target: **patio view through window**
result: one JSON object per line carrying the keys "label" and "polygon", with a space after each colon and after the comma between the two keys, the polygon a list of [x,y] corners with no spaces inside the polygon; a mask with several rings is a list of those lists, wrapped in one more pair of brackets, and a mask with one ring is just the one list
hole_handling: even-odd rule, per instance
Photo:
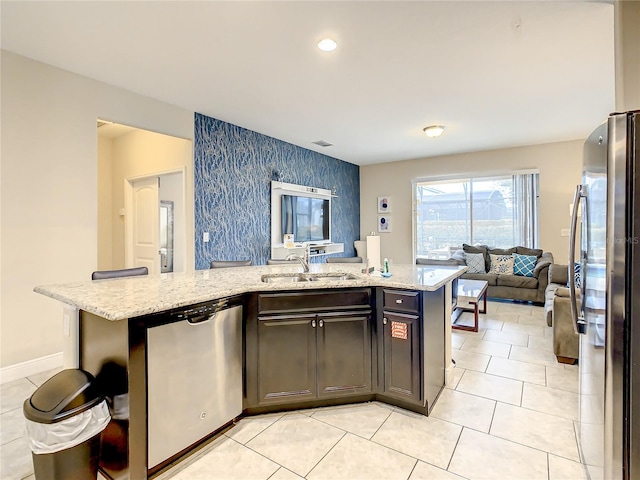
{"label": "patio view through window", "polygon": [[536,247],[538,242],[538,173],[533,173],[487,177],[465,178],[429,181],[419,181],[415,183],[415,238],[416,258],[449,258],[452,252],[461,247],[463,243],[488,245],[493,247],[504,248],[519,246]]}

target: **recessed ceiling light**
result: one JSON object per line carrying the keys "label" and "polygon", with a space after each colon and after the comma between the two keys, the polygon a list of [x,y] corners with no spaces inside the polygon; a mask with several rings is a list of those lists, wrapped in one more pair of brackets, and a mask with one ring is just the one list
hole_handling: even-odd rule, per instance
{"label": "recessed ceiling light", "polygon": [[424,133],[429,137],[431,138],[438,137],[443,133],[446,127],[441,125],[434,125],[423,128]]}
{"label": "recessed ceiling light", "polygon": [[328,52],[335,50],[337,47],[337,42],[332,39],[328,38],[326,38],[322,40],[317,44],[319,49],[323,51]]}

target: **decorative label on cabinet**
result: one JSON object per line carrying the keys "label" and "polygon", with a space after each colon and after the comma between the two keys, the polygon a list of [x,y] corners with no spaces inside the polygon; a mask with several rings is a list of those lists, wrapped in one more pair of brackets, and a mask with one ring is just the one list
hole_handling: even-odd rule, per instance
{"label": "decorative label on cabinet", "polygon": [[404,340],[408,340],[408,328],[406,323],[393,321],[391,323],[391,334],[392,338],[395,338]]}

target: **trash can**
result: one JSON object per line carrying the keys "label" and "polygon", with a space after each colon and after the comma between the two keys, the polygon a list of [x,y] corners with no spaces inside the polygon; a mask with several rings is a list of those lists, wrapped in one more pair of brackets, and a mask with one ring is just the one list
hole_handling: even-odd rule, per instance
{"label": "trash can", "polygon": [[108,407],[103,397],[98,391],[95,379],[90,373],[77,369],[68,369],[60,372],[41,385],[23,405],[28,440],[32,453],[36,480],[81,480],[96,479],[99,459],[100,435],[110,420]]}

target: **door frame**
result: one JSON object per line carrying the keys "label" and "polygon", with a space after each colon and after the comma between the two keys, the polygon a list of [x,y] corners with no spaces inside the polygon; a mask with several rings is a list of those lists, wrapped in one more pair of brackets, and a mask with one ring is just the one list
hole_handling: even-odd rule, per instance
{"label": "door frame", "polygon": [[125,206],[124,210],[125,222],[124,230],[125,234],[125,268],[129,268],[133,267],[133,214],[133,187],[135,182],[142,180],[174,174],[181,174],[182,208],[179,212],[184,218],[184,226],[185,230],[184,234],[185,242],[179,249],[174,249],[174,259],[176,254],[181,255],[184,260],[185,268],[188,262],[186,244],[188,240],[186,229],[187,228],[186,215],[187,205],[186,200],[186,167],[155,172],[137,176],[127,177],[124,180],[124,188]]}

